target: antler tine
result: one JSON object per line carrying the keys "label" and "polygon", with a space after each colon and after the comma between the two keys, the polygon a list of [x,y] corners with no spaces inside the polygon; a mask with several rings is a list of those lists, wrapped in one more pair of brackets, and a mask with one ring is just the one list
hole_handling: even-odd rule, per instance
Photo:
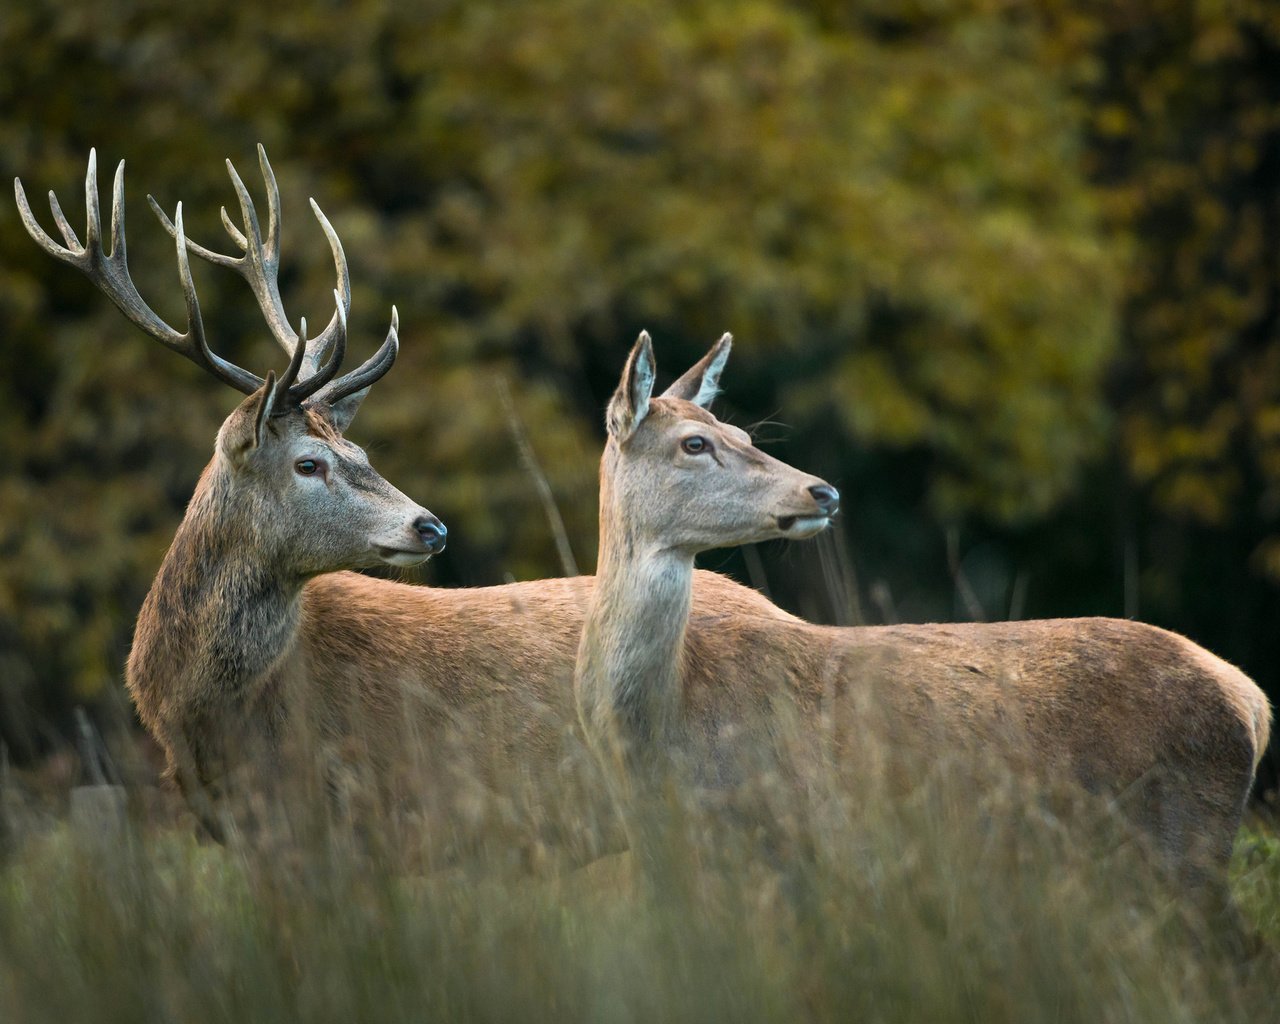
{"label": "antler tine", "polygon": [[91,149],[85,181],[85,198],[87,214],[87,221],[84,248],[87,252],[100,251],[102,247],[101,236],[99,200],[97,178],[96,150]]}
{"label": "antler tine", "polygon": [[305,316],[300,320],[300,330],[298,335],[300,343],[295,349],[294,353],[286,370],[280,377],[280,386],[294,403],[299,403],[300,399],[294,395],[297,378],[303,362],[303,354],[306,350],[306,341],[307,329]]}
{"label": "antler tine", "polygon": [[[289,390],[290,397],[299,404],[321,389],[333,379],[345,358],[347,334],[347,322],[345,309],[336,288],[334,292],[336,307],[335,315],[338,319],[339,329],[333,336],[333,350],[328,362],[299,384],[292,385]],[[305,317],[301,336],[305,337]]]}
{"label": "antler tine", "polygon": [[35,242],[48,254],[61,261],[79,267],[78,255],[73,249],[80,249],[79,243],[61,210],[53,193],[49,193],[50,203],[52,210],[66,241],[66,246],[60,245],[44,231],[34,216],[19,177],[14,178],[15,198],[24,227]]}
{"label": "antler tine", "polygon": [[260,142],[257,147],[260,169],[267,189],[268,211],[268,230],[266,244],[266,254],[278,265],[280,253],[280,236],[281,204],[278,183],[267,157],[265,148]]}
{"label": "antler tine", "polygon": [[292,358],[295,348],[304,341],[292,331],[278,288],[278,251],[273,252],[264,246],[261,230],[252,198],[231,161],[227,159],[226,166],[238,199],[243,225],[237,243],[243,241],[244,256],[224,264],[238,269],[253,291],[268,325],[277,341]]}
{"label": "antler tine", "polygon": [[[243,233],[237,228],[227,212],[226,207],[222,206],[220,210],[220,218],[224,228],[243,253],[248,247],[248,243]],[[219,256],[215,262],[224,261],[223,265],[233,265],[235,258]]]}
{"label": "antler tine", "polygon": [[175,234],[178,262],[188,314],[189,329],[186,336],[198,355],[190,355],[195,361],[204,366],[220,379],[247,394],[253,394],[264,382],[262,378],[233,364],[212,352],[208,347],[194,282],[191,272],[183,227],[181,202],[175,212]]}
{"label": "antler tine", "polygon": [[117,167],[113,182],[111,224],[111,249],[112,257],[118,259],[122,265],[127,265],[127,258],[124,214],[124,161],[122,160]]}
{"label": "antler tine", "polygon": [[61,233],[68,247],[74,248],[81,248],[79,240],[64,214],[53,190],[48,193],[51,210]]}
{"label": "antler tine", "polygon": [[356,393],[367,389],[384,375],[394,363],[398,353],[398,311],[393,304],[391,324],[385,340],[379,350],[359,367],[334,381],[319,392],[317,398],[325,403],[333,404]]}
{"label": "antler tine", "polygon": [[[118,166],[113,187],[111,238],[113,251],[108,255],[102,245],[97,177],[96,151],[90,150],[85,187],[87,217],[85,243],[81,245],[63,213],[55,195],[50,193],[51,210],[67,245],[59,245],[42,229],[32,213],[20,180],[15,177],[15,197],[23,223],[32,239],[48,254],[80,271],[120,309],[130,321],[166,346],[201,366],[219,379],[245,393],[252,393],[262,384],[261,379],[212,353],[207,347],[194,286],[187,261],[185,243],[179,246],[179,269],[188,311],[188,329],[180,333],[158,316],[141,297],[129,274],[126,256],[123,187],[124,161]],[[175,237],[182,237],[179,211],[179,222],[175,229]]]}
{"label": "antler tine", "polygon": [[316,368],[324,357],[325,350],[340,337],[345,341],[347,316],[351,305],[351,285],[349,268],[340,238],[313,197],[310,205],[330,245],[337,277],[337,286],[335,290],[335,311],[328,324],[315,341],[312,351]]}
{"label": "antler tine", "polygon": [[[189,252],[212,264],[234,269],[237,259],[220,254],[204,247],[188,237],[186,241],[186,247]],[[176,229],[173,223],[154,197],[148,193],[147,200],[153,212],[172,239],[176,237]],[[225,207],[223,213],[225,219]]]}

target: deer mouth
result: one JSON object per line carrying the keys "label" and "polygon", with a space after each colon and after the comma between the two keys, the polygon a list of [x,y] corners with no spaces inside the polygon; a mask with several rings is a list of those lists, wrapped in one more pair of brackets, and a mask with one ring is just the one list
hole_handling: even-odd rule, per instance
{"label": "deer mouth", "polygon": [[814,515],[790,515],[777,517],[776,521],[779,530],[786,538],[800,539],[813,536],[830,526],[832,522],[832,517],[824,513]]}
{"label": "deer mouth", "polygon": [[432,552],[424,550],[410,550],[380,546],[376,549],[378,556],[384,563],[399,567],[409,567],[425,563],[431,556]]}

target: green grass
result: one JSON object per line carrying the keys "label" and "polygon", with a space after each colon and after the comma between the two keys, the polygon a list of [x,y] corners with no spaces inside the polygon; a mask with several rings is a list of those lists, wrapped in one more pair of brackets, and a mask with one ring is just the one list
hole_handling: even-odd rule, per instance
{"label": "green grass", "polygon": [[1233,897],[1243,916],[1262,938],[1275,949],[1280,950],[1280,836],[1274,824],[1257,819],[1246,823],[1237,838],[1231,873],[1231,886]]}
{"label": "green grass", "polygon": [[[871,1021],[884,1022],[1261,1021],[1274,1014],[1275,955],[1265,949],[1242,961],[1150,867],[1141,847],[1102,808],[1070,805],[995,778],[978,785],[944,768],[903,792],[833,781],[799,790],[774,778],[711,808],[705,796],[673,786],[645,817],[643,871],[627,853],[575,870],[527,870],[509,856],[510,827],[486,837],[483,818],[467,855],[431,868],[430,835],[444,825],[408,820],[386,826],[396,843],[375,843],[335,828],[274,828],[230,849],[198,842],[186,828],[139,820],[119,843],[80,838],[64,820],[22,827],[0,874],[0,1019],[6,1022],[327,1021]],[[1241,911],[1271,943],[1280,940],[1280,836],[1254,822],[1241,833],[1231,881]]]}

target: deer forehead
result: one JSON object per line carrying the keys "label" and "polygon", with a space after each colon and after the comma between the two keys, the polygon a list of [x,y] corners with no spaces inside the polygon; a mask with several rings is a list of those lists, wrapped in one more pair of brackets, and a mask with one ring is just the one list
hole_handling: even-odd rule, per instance
{"label": "deer forehead", "polygon": [[325,415],[312,408],[304,408],[277,418],[272,424],[272,432],[278,432],[288,457],[296,457],[300,455],[329,455],[336,462],[368,463],[367,455],[359,446],[348,440],[336,429]]}
{"label": "deer forehead", "polygon": [[715,416],[702,407],[683,399],[664,396],[659,396],[651,399],[648,419],[656,422],[686,420],[690,420],[711,425],[720,424]]}
{"label": "deer forehead", "polygon": [[716,434],[723,438],[728,438],[746,447],[753,447],[752,439],[746,431],[717,419],[712,413],[690,401],[668,397],[660,397],[652,400],[649,419],[658,428],[664,432],[686,430],[695,431],[702,427],[704,432]]}
{"label": "deer forehead", "polygon": [[295,454],[329,455],[335,466],[346,465],[365,467],[369,465],[369,460],[363,449],[342,437],[319,437],[308,434],[295,438],[292,447]]}
{"label": "deer forehead", "polygon": [[311,404],[302,409],[304,429],[308,435],[333,443],[348,443],[334,425],[326,409]]}

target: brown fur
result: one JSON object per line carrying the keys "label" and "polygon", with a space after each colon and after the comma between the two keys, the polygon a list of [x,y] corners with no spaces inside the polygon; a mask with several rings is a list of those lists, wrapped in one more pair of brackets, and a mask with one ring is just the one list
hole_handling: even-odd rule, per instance
{"label": "brown fur", "polygon": [[[276,653],[246,680],[211,673],[203,623],[178,615],[163,596],[170,583],[162,572],[140,614],[127,679],[143,722],[167,750],[171,773],[181,781],[180,765],[189,759],[199,784],[212,785],[240,756],[238,745],[265,731],[274,743],[289,716],[304,709],[322,745],[386,774],[395,771],[400,757],[426,755],[420,771],[447,771],[461,763],[490,779],[512,778],[533,766],[551,770],[564,755],[573,723],[572,667],[594,578],[554,579],[470,589],[441,589],[397,583],[348,572],[322,574],[300,586],[279,615]],[[716,652],[733,639],[727,629],[734,620],[800,623],[753,591],[714,573],[698,572],[694,587],[698,604],[690,630]],[[262,637],[247,637],[243,664],[253,664],[252,650],[268,648]],[[728,658],[740,672],[754,660],[742,650]],[[715,689],[716,653],[708,662],[707,691]]]}
{"label": "brown fur", "polygon": [[[851,691],[874,694],[898,728],[968,730],[1012,716],[1047,775],[1074,779],[1094,792],[1128,792],[1132,817],[1154,836],[1174,863],[1206,859],[1219,866],[1228,857],[1258,758],[1268,740],[1269,712],[1262,694],[1242,673],[1180,636],[1145,624],[1113,619],[1048,620],[1014,623],[833,628],[808,624],[787,615],[757,593],[716,574],[697,570],[685,643],[684,708],[697,729],[712,741],[726,726],[772,713],[781,702],[793,702],[810,721],[824,720]],[[307,699],[322,704],[334,734],[366,737],[361,753],[382,765],[410,735],[441,771],[457,757],[456,740],[468,743],[472,764],[495,779],[510,779],[533,766],[551,770],[563,755],[572,719],[572,669],[594,578],[556,579],[476,589],[443,590],[336,573],[315,578],[302,590],[297,646],[306,675]],[[915,734],[916,748],[927,758],[929,746]]]}

